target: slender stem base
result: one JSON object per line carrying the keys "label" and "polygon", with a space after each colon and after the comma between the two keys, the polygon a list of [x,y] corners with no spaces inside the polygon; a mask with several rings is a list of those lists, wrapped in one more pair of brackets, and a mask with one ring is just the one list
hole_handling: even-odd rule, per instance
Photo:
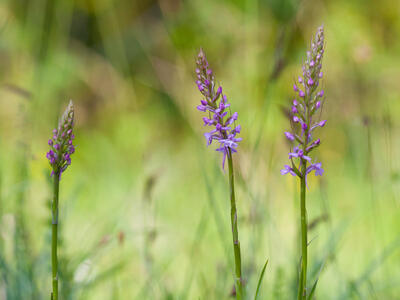
{"label": "slender stem base", "polygon": [[52,287],[51,300],[58,300],[58,265],[57,252],[58,230],[58,209],[59,187],[59,174],[54,174],[53,196],[52,207],[52,239],[51,250],[52,272]]}
{"label": "slender stem base", "polygon": [[235,281],[236,295],[236,299],[240,300],[244,298],[243,295],[243,286],[241,270],[241,261],[240,244],[238,235],[237,214],[235,195],[234,184],[234,177],[232,155],[231,151],[229,148],[227,155],[229,171],[230,198],[231,208],[231,219],[232,233],[234,254],[235,268]]}
{"label": "slender stem base", "polygon": [[306,199],[306,182],[305,176],[302,176],[300,185],[301,189],[300,209],[301,211],[301,247],[302,251],[301,262],[301,267],[299,283],[298,298],[299,300],[306,299],[306,293],[307,271],[307,258],[308,260],[307,253],[307,222]]}

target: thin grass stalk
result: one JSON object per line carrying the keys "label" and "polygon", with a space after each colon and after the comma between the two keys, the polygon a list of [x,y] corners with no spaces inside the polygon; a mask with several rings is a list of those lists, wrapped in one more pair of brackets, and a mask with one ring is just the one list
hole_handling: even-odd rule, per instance
{"label": "thin grass stalk", "polygon": [[237,221],[237,214],[235,194],[234,181],[234,174],[232,157],[230,148],[228,151],[228,156],[227,154],[229,173],[230,199],[231,209],[231,218],[232,234],[234,254],[235,272],[235,281],[236,295],[236,299],[240,300],[244,298],[243,291],[242,281],[241,260],[240,244],[239,239]]}
{"label": "thin grass stalk", "polygon": [[[307,222],[306,199],[306,185],[305,176],[303,176],[300,181],[301,195],[300,199],[301,229],[301,247],[302,253],[301,272],[300,276],[299,285],[298,298],[299,300],[306,299],[306,294],[307,272],[307,261],[308,257],[307,248]],[[303,161],[303,168],[306,169],[306,163],[307,162]]]}
{"label": "thin grass stalk", "polygon": [[52,289],[51,300],[58,300],[58,259],[57,255],[58,237],[58,216],[59,210],[58,206],[59,194],[59,182],[60,178],[59,174],[54,174],[53,179],[54,179],[53,184],[53,190],[52,213],[52,237],[51,250],[52,272]]}

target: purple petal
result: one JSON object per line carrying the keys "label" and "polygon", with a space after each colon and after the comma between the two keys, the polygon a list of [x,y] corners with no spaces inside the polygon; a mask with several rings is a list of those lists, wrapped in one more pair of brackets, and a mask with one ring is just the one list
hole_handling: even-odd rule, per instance
{"label": "purple petal", "polygon": [[204,135],[207,141],[207,145],[208,147],[211,143],[213,138],[213,134],[209,132],[205,132],[207,133],[204,133]]}
{"label": "purple petal", "polygon": [[201,111],[206,112],[206,106],[202,105],[198,105],[197,108],[200,112]]}
{"label": "purple petal", "polygon": [[289,132],[285,132],[285,136],[288,137],[286,138],[292,141],[294,141],[295,138],[293,134]]}
{"label": "purple petal", "polygon": [[281,169],[280,171],[281,175],[286,175],[289,171],[286,169]]}

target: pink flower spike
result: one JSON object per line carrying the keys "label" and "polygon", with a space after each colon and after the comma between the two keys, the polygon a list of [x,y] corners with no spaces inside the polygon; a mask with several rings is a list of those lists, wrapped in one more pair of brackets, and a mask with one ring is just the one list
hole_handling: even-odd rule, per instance
{"label": "pink flower spike", "polygon": [[[290,173],[296,175],[305,180],[305,186],[307,187],[307,174],[315,170],[315,175],[319,176],[323,174],[323,170],[320,163],[313,163],[310,154],[312,150],[320,145],[321,141],[318,137],[314,137],[314,129],[325,126],[327,120],[320,120],[316,111],[322,107],[322,98],[324,95],[324,91],[320,89],[321,84],[320,80],[323,76],[322,67],[322,62],[324,50],[324,29],[322,25],[318,29],[311,43],[311,47],[306,56],[305,62],[302,67],[302,76],[297,77],[293,88],[297,95],[290,109],[290,119],[293,132],[284,132],[286,138],[292,142],[293,150],[289,151],[289,157],[291,164],[285,165],[281,172],[282,175]],[[304,88],[300,85],[295,84],[302,84]]]}
{"label": "pink flower spike", "polygon": [[70,155],[74,152],[69,150],[74,148],[72,141],[74,137],[72,132],[74,124],[74,106],[71,100],[67,108],[60,119],[58,125],[58,130],[55,129],[52,131],[54,135],[53,138],[48,140],[48,144],[50,147],[50,151],[46,153],[46,157],[49,161],[52,168],[52,174],[56,174],[61,176],[61,173],[71,164],[71,160]]}
{"label": "pink flower spike", "polygon": [[222,167],[224,168],[226,157],[229,153],[233,153],[237,152],[238,143],[243,139],[235,136],[241,131],[240,125],[233,124],[238,120],[238,115],[237,111],[232,114],[228,108],[230,107],[226,95],[222,94],[223,90],[222,87],[217,85],[211,70],[208,67],[208,63],[204,51],[200,49],[196,62],[199,73],[197,85],[201,87],[200,92],[205,98],[197,108],[198,110],[209,113],[208,117],[204,117],[203,121],[205,125],[213,126],[212,130],[204,134],[208,146],[214,141],[220,144],[218,149],[215,149],[223,154],[222,161]]}

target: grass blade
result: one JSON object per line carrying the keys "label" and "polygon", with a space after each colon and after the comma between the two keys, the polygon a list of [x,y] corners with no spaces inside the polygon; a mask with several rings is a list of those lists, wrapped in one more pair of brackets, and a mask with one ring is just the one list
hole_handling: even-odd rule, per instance
{"label": "grass blade", "polygon": [[259,278],[256,291],[255,295],[254,300],[257,300],[258,298],[258,296],[262,280],[263,280],[264,274],[269,260],[267,259],[264,265]]}
{"label": "grass blade", "polygon": [[322,270],[325,264],[326,263],[322,263],[316,279],[311,290],[309,296],[308,294],[307,300],[311,300],[314,293],[316,289],[317,284]]}

